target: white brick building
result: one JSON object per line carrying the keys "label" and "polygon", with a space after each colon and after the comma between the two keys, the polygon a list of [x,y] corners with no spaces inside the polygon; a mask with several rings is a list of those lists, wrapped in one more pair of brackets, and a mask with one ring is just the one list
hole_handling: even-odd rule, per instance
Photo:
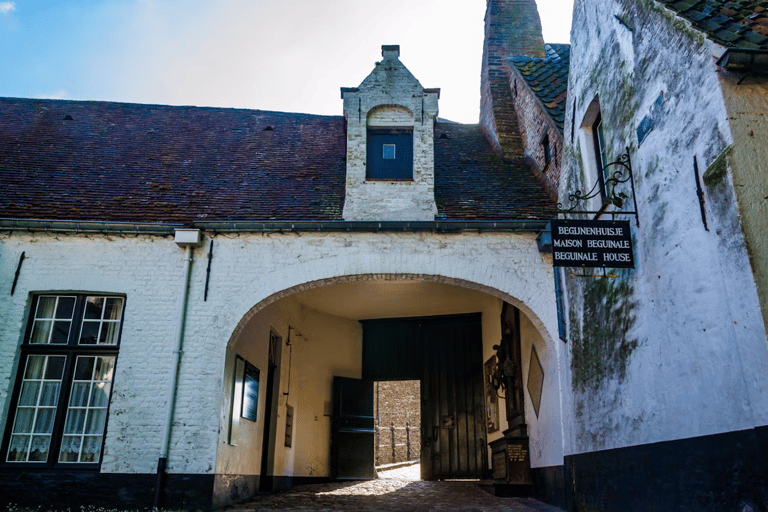
{"label": "white brick building", "polygon": [[[552,211],[552,201],[530,171],[518,162],[511,167],[495,153],[478,125],[463,125],[437,120],[439,89],[424,89],[399,60],[399,47],[384,46],[381,61],[358,88],[343,88],[343,118],[256,111],[8,99],[0,101],[3,139],[11,142],[0,158],[6,194],[1,206],[0,273],[13,292],[0,298],[0,385],[3,491],[13,501],[34,503],[41,498],[26,491],[29,478],[60,503],[101,502],[116,495],[125,506],[216,507],[244,499],[253,493],[332,477],[353,468],[356,442],[335,426],[341,406],[333,393],[334,377],[404,376],[423,380],[424,401],[438,403],[427,376],[430,359],[450,358],[440,372],[460,372],[465,359],[472,376],[463,377],[460,409],[448,402],[423,415],[422,428],[441,434],[422,448],[426,478],[485,477],[492,467],[487,442],[500,438],[507,425],[504,413],[486,433],[487,401],[482,392],[483,363],[495,354],[493,347],[503,337],[501,319],[505,302],[522,312],[515,328],[521,382],[525,382],[533,346],[545,376],[539,387],[542,409],[535,412],[529,399],[517,415],[526,415],[533,468],[562,467],[560,374],[564,353],[556,340],[557,322],[551,258],[538,250],[536,238]],[[453,342],[461,356],[413,338],[405,353],[370,341],[363,320],[399,319],[392,324],[407,328],[417,322],[436,332],[444,325],[467,326],[467,337]],[[421,363],[372,369],[370,350]],[[448,447],[456,435],[473,445],[466,453]],[[465,462],[440,461],[449,455]]]}

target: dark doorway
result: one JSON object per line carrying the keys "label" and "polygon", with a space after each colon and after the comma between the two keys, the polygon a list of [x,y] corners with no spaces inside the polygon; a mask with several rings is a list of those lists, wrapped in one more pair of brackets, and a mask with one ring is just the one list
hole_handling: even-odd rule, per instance
{"label": "dark doorway", "polygon": [[266,386],[266,396],[264,429],[262,437],[262,452],[259,488],[259,492],[268,492],[273,490],[273,483],[274,455],[277,415],[279,370],[281,347],[281,338],[274,333],[270,333],[268,368]]}
{"label": "dark doorway", "polygon": [[479,314],[438,317],[414,318],[363,321],[363,378],[374,380],[404,380],[415,379],[421,381],[421,463],[422,479],[429,480],[467,478],[482,478],[487,468],[487,456],[483,394],[482,334]]}

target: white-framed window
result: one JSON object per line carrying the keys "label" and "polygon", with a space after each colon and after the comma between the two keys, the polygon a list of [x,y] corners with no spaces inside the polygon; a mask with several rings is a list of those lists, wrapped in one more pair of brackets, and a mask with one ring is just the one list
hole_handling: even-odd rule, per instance
{"label": "white-framed window", "polygon": [[606,182],[610,175],[610,169],[606,170],[606,166],[609,162],[605,134],[605,129],[598,96],[596,96],[587,108],[581,123],[582,141],[582,153],[584,157],[586,167],[594,171],[594,181],[587,186],[598,185],[601,203],[610,195],[611,191],[607,189]]}
{"label": "white-framed window", "polygon": [[3,461],[7,464],[28,464],[37,466],[96,465],[100,464],[119,342],[125,298],[118,296],[64,293],[34,295],[26,336],[21,348],[19,371],[11,401],[6,431],[2,445]]}

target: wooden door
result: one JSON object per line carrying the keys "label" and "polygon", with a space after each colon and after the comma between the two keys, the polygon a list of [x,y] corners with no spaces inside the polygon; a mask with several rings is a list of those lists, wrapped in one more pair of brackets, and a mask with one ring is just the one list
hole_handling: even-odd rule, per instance
{"label": "wooden door", "polygon": [[482,343],[478,316],[476,319],[456,319],[444,322],[433,322],[426,325],[423,346],[424,373],[422,379],[422,478],[430,480],[462,478],[482,478],[487,467],[482,371]]}
{"label": "wooden door", "polygon": [[373,396],[373,381],[341,377],[335,376],[333,382],[332,453],[332,472],[334,479],[374,479],[374,446],[375,440]]}
{"label": "wooden door", "polygon": [[363,322],[363,377],[375,380],[421,380],[421,463],[422,479],[482,478],[488,465],[487,458],[483,388],[482,334],[479,314],[437,317],[369,320]]}

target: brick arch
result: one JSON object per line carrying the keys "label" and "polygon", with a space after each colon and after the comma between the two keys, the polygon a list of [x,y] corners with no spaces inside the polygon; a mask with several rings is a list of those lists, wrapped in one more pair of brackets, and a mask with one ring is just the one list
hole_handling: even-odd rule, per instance
{"label": "brick arch", "polygon": [[544,323],[534,311],[524,302],[504,291],[482,284],[463,279],[432,274],[384,273],[377,273],[373,274],[355,274],[338,276],[319,279],[288,287],[263,299],[253,306],[240,320],[230,338],[229,344],[235,342],[240,336],[243,329],[253,317],[266,307],[284,298],[300,292],[329,285],[344,283],[366,281],[415,281],[445,284],[481,292],[505,301],[517,307],[527,317],[540,333],[546,344],[550,346],[554,343],[554,339],[550,334]]}

